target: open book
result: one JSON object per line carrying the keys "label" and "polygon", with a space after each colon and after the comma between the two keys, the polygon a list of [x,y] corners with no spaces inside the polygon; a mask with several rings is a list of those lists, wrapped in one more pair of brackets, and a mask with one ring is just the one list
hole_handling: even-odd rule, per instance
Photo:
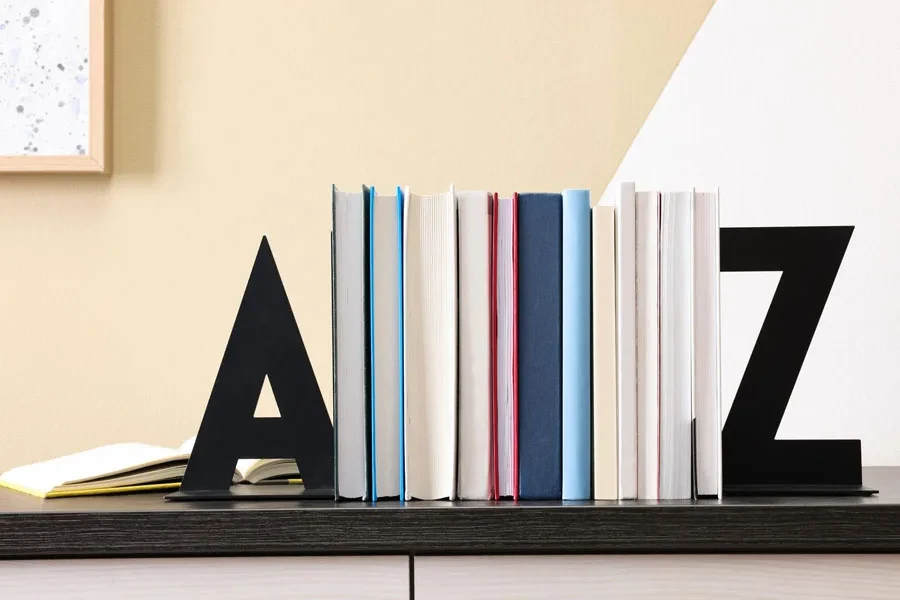
{"label": "open book", "polygon": [[[29,465],[14,468],[0,475],[0,486],[43,498],[94,495],[152,490],[175,489],[179,487],[193,446],[194,437],[174,449],[139,443],[122,443],[109,445]],[[237,462],[233,483],[301,483],[295,461],[291,459],[242,459]]]}

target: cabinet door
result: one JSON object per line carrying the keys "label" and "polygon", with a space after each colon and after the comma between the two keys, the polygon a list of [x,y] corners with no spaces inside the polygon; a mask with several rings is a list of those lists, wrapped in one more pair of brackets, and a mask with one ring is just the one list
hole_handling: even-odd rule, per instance
{"label": "cabinet door", "polygon": [[139,599],[204,600],[299,599],[320,600],[343,599],[378,600],[409,600],[409,559],[404,556],[392,557],[286,557],[42,560],[0,561],[0,598],[11,600],[42,598],[63,598],[69,600],[132,600]]}
{"label": "cabinet door", "polygon": [[414,581],[416,600],[496,600],[595,599],[633,600],[642,599],[688,600],[723,599],[733,600],[788,599],[819,600],[895,600],[900,597],[900,555],[599,555],[595,556],[501,556],[419,557],[415,558]]}

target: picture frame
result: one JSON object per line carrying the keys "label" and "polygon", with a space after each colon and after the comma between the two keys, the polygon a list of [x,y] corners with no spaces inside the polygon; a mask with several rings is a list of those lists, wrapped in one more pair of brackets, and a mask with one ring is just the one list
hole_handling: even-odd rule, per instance
{"label": "picture frame", "polygon": [[0,112],[6,113],[0,121],[0,173],[49,173],[108,173],[110,169],[110,31],[112,0],[68,0],[64,3],[19,0],[7,5],[6,15],[1,15],[0,34]]}

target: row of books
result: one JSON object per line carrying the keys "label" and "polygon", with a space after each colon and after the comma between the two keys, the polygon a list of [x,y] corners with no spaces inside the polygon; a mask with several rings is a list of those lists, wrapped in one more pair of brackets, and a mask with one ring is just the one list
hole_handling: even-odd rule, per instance
{"label": "row of books", "polygon": [[616,191],[616,216],[618,419],[618,498],[683,499],[698,496],[721,496],[720,336],[719,297],[719,192],[677,191],[635,191],[634,184],[625,183]]}
{"label": "row of books", "polygon": [[676,498],[720,494],[718,323],[718,195],[693,192],[635,192],[633,183],[614,187],[592,208],[589,190],[565,190],[561,193],[520,193],[504,199],[483,190],[420,195],[398,187],[385,194],[365,186],[351,193],[332,188],[332,268],[336,497],[343,498],[583,500],[589,499]]}

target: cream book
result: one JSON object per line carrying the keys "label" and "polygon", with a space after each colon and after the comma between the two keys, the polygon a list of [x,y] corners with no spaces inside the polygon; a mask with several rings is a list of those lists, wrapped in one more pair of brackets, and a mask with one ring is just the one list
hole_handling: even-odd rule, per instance
{"label": "cream book", "polygon": [[637,379],[638,499],[653,500],[659,499],[659,474],[660,452],[659,444],[660,384],[660,225],[661,213],[659,192],[636,192],[636,283]]}
{"label": "cream book", "polygon": [[633,182],[610,185],[601,201],[601,205],[614,207],[615,213],[616,306],[617,320],[617,371],[618,495],[620,500],[636,499],[638,490],[637,381],[637,366],[636,225],[635,186]]}
{"label": "cream book", "polygon": [[[11,469],[0,475],[0,486],[43,498],[95,495],[141,491],[175,489],[179,487],[194,441],[193,437],[175,449],[140,443],[120,443],[103,446],[69,455]],[[237,462],[233,483],[299,483],[299,474],[294,459],[242,459]]]}
{"label": "cream book", "polygon": [[404,218],[404,369],[406,500],[414,499],[430,500],[446,498],[452,500],[456,498],[457,416],[457,354],[458,350],[457,291],[457,217],[455,193],[452,185],[448,192],[421,196],[406,190]]}
{"label": "cream book", "polygon": [[594,498],[598,500],[616,500],[618,496],[617,378],[616,341],[616,277],[615,216],[614,209],[609,206],[593,206],[592,211],[592,319],[593,337],[592,344],[593,378],[593,486]]}
{"label": "cream book", "polygon": [[459,406],[458,411],[458,477],[457,486],[459,499],[485,500],[490,499],[492,478],[491,419],[491,285],[491,219],[490,214],[491,194],[485,191],[466,191],[457,193],[458,215],[458,361]]}

